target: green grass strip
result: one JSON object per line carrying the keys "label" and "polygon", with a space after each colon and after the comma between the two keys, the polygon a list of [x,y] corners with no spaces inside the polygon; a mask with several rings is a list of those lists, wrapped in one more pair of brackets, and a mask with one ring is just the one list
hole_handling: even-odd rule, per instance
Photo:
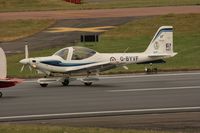
{"label": "green grass strip", "polygon": [[82,128],[73,127],[69,127],[62,125],[64,126],[54,125],[42,125],[24,124],[1,124],[0,127],[0,132],[3,133],[178,133],[176,132],[183,133],[196,133],[200,131],[197,129],[191,129],[173,130],[169,131],[159,130],[147,130],[149,129],[143,130],[125,129],[116,129],[98,128],[86,128],[82,127]]}
{"label": "green grass strip", "polygon": [[41,31],[45,29],[51,25],[56,21],[53,20],[18,20],[14,21],[0,21],[0,42],[12,41],[18,39],[26,37],[32,35]]}

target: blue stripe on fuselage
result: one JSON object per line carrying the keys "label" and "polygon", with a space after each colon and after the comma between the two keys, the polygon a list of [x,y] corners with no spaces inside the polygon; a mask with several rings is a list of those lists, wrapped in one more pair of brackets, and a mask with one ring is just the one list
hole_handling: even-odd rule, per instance
{"label": "blue stripe on fuselage", "polygon": [[153,41],[163,32],[172,32],[173,30],[173,28],[164,28],[166,29],[161,29],[156,35]]}
{"label": "blue stripe on fuselage", "polygon": [[39,62],[41,63],[53,66],[65,67],[78,66],[86,65],[95,63],[96,62],[84,63],[64,63],[60,61],[52,60],[50,61],[43,61]]}

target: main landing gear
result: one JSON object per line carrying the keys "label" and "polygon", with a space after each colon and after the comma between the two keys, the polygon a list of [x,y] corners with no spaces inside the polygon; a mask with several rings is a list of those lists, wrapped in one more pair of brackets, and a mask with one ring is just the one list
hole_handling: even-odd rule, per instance
{"label": "main landing gear", "polygon": [[38,79],[38,81],[37,81],[40,85],[42,87],[46,87],[49,86],[47,85],[51,83],[55,83],[59,82],[64,86],[68,86],[70,81],[69,82],[69,78],[57,77],[51,77],[49,78],[46,77]]}
{"label": "main landing gear", "polygon": [[64,79],[64,81],[62,83],[63,86],[68,86],[69,84],[69,78],[68,78]]}
{"label": "main landing gear", "polygon": [[158,71],[157,67],[153,67],[153,64],[151,62],[149,67],[145,67],[145,72],[148,74],[154,74],[158,72]]}
{"label": "main landing gear", "polygon": [[77,78],[61,77],[52,77],[48,78],[46,77],[38,79],[38,81],[37,81],[40,85],[42,87],[47,87],[49,83],[50,84],[55,83],[60,83],[64,86],[68,86],[70,82],[74,81],[78,81],[82,82],[85,86],[91,86],[93,83],[94,82],[99,80],[99,78],[97,77],[86,76],[88,77],[81,78]]}
{"label": "main landing gear", "polygon": [[[80,80],[84,83],[85,86],[91,86],[93,82],[91,81],[96,81],[96,77],[95,79],[91,77],[90,78],[91,72],[88,71],[87,74],[88,75],[84,78]],[[98,73],[95,75],[99,76]]]}

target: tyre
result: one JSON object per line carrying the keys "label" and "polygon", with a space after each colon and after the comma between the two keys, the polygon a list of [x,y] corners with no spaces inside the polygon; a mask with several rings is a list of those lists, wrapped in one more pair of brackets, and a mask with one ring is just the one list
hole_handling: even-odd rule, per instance
{"label": "tyre", "polygon": [[147,74],[149,74],[153,71],[149,68],[146,68],[145,70]]}
{"label": "tyre", "polygon": [[48,84],[40,84],[41,87],[47,87]]}
{"label": "tyre", "polygon": [[87,86],[91,86],[92,84],[92,82],[85,82],[84,84]]}
{"label": "tyre", "polygon": [[69,79],[65,79],[62,83],[63,86],[68,86],[69,84]]}
{"label": "tyre", "polygon": [[157,68],[153,68],[153,72],[157,73],[158,71],[158,69]]}

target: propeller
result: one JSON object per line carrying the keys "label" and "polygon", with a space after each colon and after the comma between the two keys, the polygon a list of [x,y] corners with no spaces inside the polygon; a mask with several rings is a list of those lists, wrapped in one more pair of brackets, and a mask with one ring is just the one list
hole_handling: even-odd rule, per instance
{"label": "propeller", "polygon": [[23,64],[20,71],[21,73],[24,69],[24,65]]}
{"label": "propeller", "polygon": [[24,70],[25,66],[28,66],[30,71],[32,71],[32,69],[29,63],[29,58],[28,45],[25,45],[25,58],[21,60],[20,61],[21,65],[22,64],[24,65],[22,66],[20,71],[22,72]]}
{"label": "propeller", "polygon": [[[21,68],[20,72],[24,72],[23,71],[25,67],[25,66],[29,65],[27,64],[28,65],[23,65]],[[32,67],[30,65],[28,66],[30,71],[32,71]]]}
{"label": "propeller", "polygon": [[126,70],[130,69],[126,66],[124,66],[122,67]]}
{"label": "propeller", "polygon": [[25,59],[29,58],[28,45],[25,45]]}

